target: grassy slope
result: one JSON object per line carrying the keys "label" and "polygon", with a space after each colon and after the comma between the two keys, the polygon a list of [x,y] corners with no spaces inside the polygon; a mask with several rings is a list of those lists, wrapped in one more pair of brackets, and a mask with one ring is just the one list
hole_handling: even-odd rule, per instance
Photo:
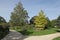
{"label": "grassy slope", "polygon": [[49,34],[56,33],[56,29],[53,28],[51,29],[47,30],[49,29],[38,31],[34,31],[30,30],[30,32],[34,32],[29,35],[45,35]]}
{"label": "grassy slope", "polygon": [[[32,30],[28,30],[29,33],[30,31],[29,36],[33,36],[32,35],[34,36],[39,35],[37,36],[41,35],[45,35],[54,33],[58,32],[56,30],[58,29],[55,28],[50,29],[42,30],[38,31]],[[21,32],[19,30],[21,29],[17,29],[16,31]],[[24,33],[26,33],[25,31]],[[28,33],[27,32],[27,34],[28,34]]]}
{"label": "grassy slope", "polygon": [[60,37],[56,37],[58,38],[56,38],[52,40],[60,40]]}

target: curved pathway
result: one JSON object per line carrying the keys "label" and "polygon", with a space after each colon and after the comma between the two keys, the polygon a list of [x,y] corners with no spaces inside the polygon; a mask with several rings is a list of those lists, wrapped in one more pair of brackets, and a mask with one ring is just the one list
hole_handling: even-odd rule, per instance
{"label": "curved pathway", "polygon": [[39,36],[29,36],[25,37],[21,34],[20,33],[13,30],[11,30],[11,31],[7,36],[2,39],[3,40],[51,40],[56,37],[60,36],[60,33],[56,33],[47,35]]}
{"label": "curved pathway", "polygon": [[18,32],[14,31],[15,30],[10,30],[9,34],[2,39],[0,40],[23,40],[23,35]]}
{"label": "curved pathway", "polygon": [[27,38],[23,40],[51,40],[55,38],[56,37],[60,36],[60,33],[54,33],[56,34],[52,34],[40,36],[30,36]]}

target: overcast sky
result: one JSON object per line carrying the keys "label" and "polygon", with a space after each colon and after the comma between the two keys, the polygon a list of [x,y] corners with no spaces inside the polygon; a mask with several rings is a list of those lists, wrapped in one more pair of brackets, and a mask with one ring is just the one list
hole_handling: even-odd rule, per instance
{"label": "overcast sky", "polygon": [[[30,18],[36,15],[41,11],[39,10],[43,10],[45,13],[47,17],[49,17],[50,20],[57,18],[60,14],[60,0],[21,0],[21,2],[23,5],[23,6],[27,11],[30,17]],[[7,21],[9,21],[11,13],[16,5],[19,1],[20,0],[0,0],[0,16],[4,17]]]}

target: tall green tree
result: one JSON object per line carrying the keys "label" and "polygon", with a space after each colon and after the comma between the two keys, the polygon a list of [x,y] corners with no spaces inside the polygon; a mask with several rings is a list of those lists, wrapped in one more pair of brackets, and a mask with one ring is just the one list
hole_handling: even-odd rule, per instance
{"label": "tall green tree", "polygon": [[53,27],[52,26],[51,22],[47,16],[46,20],[47,18],[47,23],[45,27],[45,29],[49,29]]}
{"label": "tall green tree", "polygon": [[56,24],[59,29],[60,27],[60,16],[58,16]]}
{"label": "tall green tree", "polygon": [[52,21],[51,19],[51,23],[52,27],[55,27],[57,22],[57,19],[53,19]]}
{"label": "tall green tree", "polygon": [[43,11],[41,10],[39,13],[39,15],[35,17],[34,24],[35,22],[35,27],[38,29],[42,29],[43,30],[44,29],[46,24],[47,24],[47,21],[46,16],[45,16]]}
{"label": "tall green tree", "polygon": [[11,26],[23,26],[27,24],[28,20],[28,15],[27,11],[23,8],[23,6],[21,2],[19,2],[14,9],[13,13],[12,11],[11,13],[10,22]]}

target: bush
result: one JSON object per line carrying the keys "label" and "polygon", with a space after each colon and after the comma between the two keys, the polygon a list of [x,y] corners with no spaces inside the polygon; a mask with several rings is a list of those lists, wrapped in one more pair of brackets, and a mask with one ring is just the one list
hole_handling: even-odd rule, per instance
{"label": "bush", "polygon": [[17,30],[17,31],[23,34],[24,35],[28,35],[32,33],[32,32],[29,31],[34,29],[34,25],[24,25],[26,26],[21,26],[23,27]]}
{"label": "bush", "polygon": [[1,39],[6,35],[9,33],[9,27],[7,23],[1,23],[0,26],[0,39]]}

